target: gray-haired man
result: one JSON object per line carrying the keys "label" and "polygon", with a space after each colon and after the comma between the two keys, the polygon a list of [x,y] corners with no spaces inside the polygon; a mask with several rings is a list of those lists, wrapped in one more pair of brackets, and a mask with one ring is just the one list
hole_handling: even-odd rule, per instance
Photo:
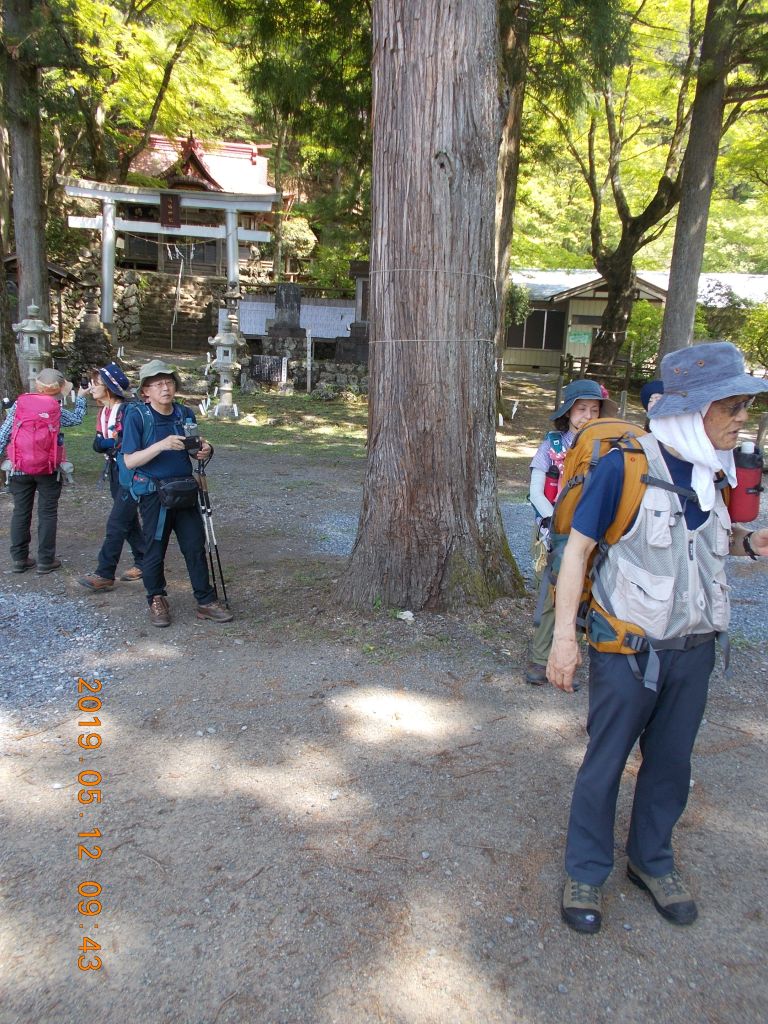
{"label": "gray-haired man", "polygon": [[[648,459],[648,474],[669,486],[647,486],[636,519],[602,560],[592,589],[600,606],[617,619],[637,629],[637,654],[630,656],[591,648],[587,750],[574,787],[566,850],[566,881],[561,904],[563,919],[577,932],[594,933],[601,927],[601,887],[613,868],[614,818],[620,779],[631,748],[638,739],[643,759],[637,777],[627,848],[629,879],[649,893],[657,910],[673,924],[692,924],[698,911],[675,866],[671,833],[686,805],[689,791],[691,752],[704,711],[709,679],[715,660],[715,637],[728,628],[730,609],[724,565],[726,556],[768,557],[768,528],[752,531],[733,526],[715,478],[725,476],[735,484],[733,452],[755,395],[768,391],[768,382],[745,373],[742,355],[732,344],[720,342],[699,345],[667,355],[661,365],[664,393],[649,411],[652,434],[640,439]],[[561,690],[572,693],[574,673],[581,660],[574,629],[587,561],[615,515],[623,484],[623,456],[612,451],[600,461],[576,510],[557,585],[555,635],[547,669],[548,679]]]}

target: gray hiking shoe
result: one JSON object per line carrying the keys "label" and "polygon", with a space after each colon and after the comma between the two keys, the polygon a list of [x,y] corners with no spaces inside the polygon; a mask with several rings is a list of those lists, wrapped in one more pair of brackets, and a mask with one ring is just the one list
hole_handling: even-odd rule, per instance
{"label": "gray hiking shoe", "polygon": [[561,905],[562,918],[570,928],[580,933],[591,934],[597,933],[600,929],[602,921],[601,908],[601,887],[577,881],[569,876],[566,876]]}
{"label": "gray hiking shoe", "polygon": [[698,913],[696,905],[677,870],[673,869],[670,873],[657,877],[650,876],[641,871],[628,860],[627,867],[627,876],[634,884],[648,892],[657,910],[664,918],[677,925],[690,925],[697,919]]}

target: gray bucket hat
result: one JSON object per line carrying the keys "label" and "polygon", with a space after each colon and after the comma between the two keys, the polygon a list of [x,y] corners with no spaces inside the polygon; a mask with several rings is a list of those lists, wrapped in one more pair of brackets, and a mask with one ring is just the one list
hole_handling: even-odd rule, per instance
{"label": "gray bucket hat", "polygon": [[141,366],[139,373],[139,388],[143,387],[146,381],[154,377],[162,375],[171,376],[174,380],[178,389],[182,386],[176,369],[159,359],[154,359]]}
{"label": "gray bucket hat", "polygon": [[54,368],[43,368],[38,374],[36,378],[37,382],[42,386],[48,388],[61,388],[65,382],[65,377],[60,371]]}
{"label": "gray bucket hat", "polygon": [[559,408],[550,416],[550,420],[554,421],[567,414],[578,399],[596,400],[601,403],[600,417],[617,415],[618,408],[615,402],[603,396],[600,385],[596,381],[585,379],[577,379],[568,384],[563,391],[562,402]]}
{"label": "gray bucket hat", "polygon": [[661,375],[664,386],[664,394],[651,408],[648,413],[650,419],[698,412],[712,402],[737,395],[755,395],[768,392],[768,380],[756,378],[746,372],[743,356],[739,349],[731,343],[722,341],[694,345],[668,354],[661,361]]}

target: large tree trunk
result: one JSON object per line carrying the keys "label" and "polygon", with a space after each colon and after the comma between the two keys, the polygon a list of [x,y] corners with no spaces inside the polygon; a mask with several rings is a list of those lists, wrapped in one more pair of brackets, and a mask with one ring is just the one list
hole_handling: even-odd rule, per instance
{"label": "large tree trunk", "polygon": [[8,131],[5,121],[4,79],[5,75],[0,76],[0,244],[4,253],[8,252],[10,235],[11,213],[11,180],[10,157]]}
{"label": "large tree trunk", "polygon": [[11,156],[15,242],[18,265],[19,317],[26,317],[28,304],[36,303],[46,321],[50,319],[49,287],[46,260],[46,248],[41,157],[39,68],[26,57],[33,8],[38,6],[38,0],[6,0],[4,12],[6,46],[4,51],[6,100]]}
{"label": "large tree trunk", "polygon": [[11,327],[10,299],[7,286],[7,277],[4,259],[6,255],[6,250],[0,235],[0,399],[8,398],[15,399],[22,389],[22,384],[19,365],[16,353],[15,340]]}
{"label": "large tree trunk", "polygon": [[499,132],[496,1],[430,4],[401,0],[375,0],[373,15],[374,128],[371,269],[371,345],[368,458],[362,510],[355,545],[338,591],[342,601],[365,607],[378,601],[399,607],[436,609],[488,603],[499,595],[521,590],[521,581],[503,533],[496,488],[494,409],[495,305],[494,260],[494,202]]}
{"label": "large tree trunk", "polygon": [[626,338],[626,331],[634,302],[636,282],[632,255],[618,249],[614,252],[602,256],[596,260],[596,267],[605,280],[608,287],[608,296],[602,318],[590,351],[590,363],[606,365],[613,364]]}
{"label": "large tree trunk", "polygon": [[524,7],[521,17],[521,4],[516,0],[502,0],[499,5],[501,61],[502,81],[500,91],[502,130],[497,164],[495,258],[497,300],[497,332],[496,336],[498,355],[502,356],[505,345],[506,331],[504,320],[507,293],[510,286],[509,274],[510,252],[514,226],[514,213],[520,161],[520,138],[529,54],[529,26],[530,8]]}
{"label": "large tree trunk", "polygon": [[737,14],[736,0],[709,0],[702,43],[698,79],[692,110],[690,134],[683,161],[681,195],[674,241],[667,298],[664,314],[659,360],[667,353],[690,345],[692,341],[698,291],[698,282],[702,265],[709,211],[722,130],[728,61],[732,46]]}

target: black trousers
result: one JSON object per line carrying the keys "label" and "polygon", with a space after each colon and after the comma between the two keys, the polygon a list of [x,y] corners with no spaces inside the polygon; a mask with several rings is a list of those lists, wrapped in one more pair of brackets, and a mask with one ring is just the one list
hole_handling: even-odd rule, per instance
{"label": "black trousers", "polygon": [[131,549],[135,566],[142,568],[144,553],[144,542],[138,512],[138,504],[126,489],[120,487],[118,469],[114,461],[109,460],[107,468],[110,490],[113,500],[113,506],[107,521],[105,538],[99,554],[96,575],[108,579],[114,579],[124,542],[128,543]]}
{"label": "black trousers", "polygon": [[185,560],[194,595],[198,604],[209,604],[215,601],[215,591],[211,585],[206,558],[205,535],[201,514],[198,508],[167,510],[164,526],[160,539],[154,539],[161,507],[156,492],[141,497],[140,502],[141,519],[143,524],[145,552],[142,566],[143,576],[148,602],[156,595],[166,596],[166,581],[164,573],[164,560],[171,533],[174,532]]}
{"label": "black trousers", "polygon": [[55,557],[58,503],[62,488],[62,481],[57,473],[36,475],[11,475],[8,487],[15,502],[10,527],[10,550],[13,561],[23,561],[28,557],[31,538],[31,526],[35,493],[38,497],[37,561],[42,565],[53,563]]}

